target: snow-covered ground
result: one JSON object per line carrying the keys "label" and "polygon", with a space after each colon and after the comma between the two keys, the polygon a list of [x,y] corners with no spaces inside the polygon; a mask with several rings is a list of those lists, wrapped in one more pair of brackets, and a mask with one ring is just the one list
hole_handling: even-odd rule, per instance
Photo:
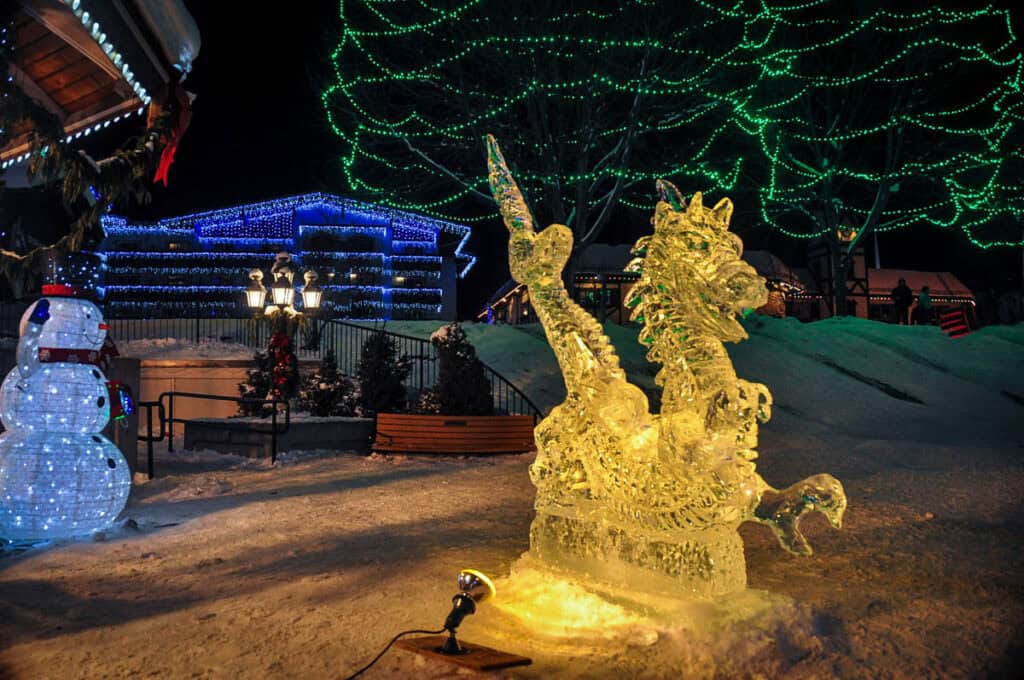
{"label": "snow-covered ground", "polygon": [[[841,532],[814,515],[804,525],[816,555],[801,559],[782,552],[764,527],[744,525],[749,585],[784,597],[753,619],[703,633],[670,627],[607,640],[586,640],[570,645],[514,627],[489,603],[462,625],[463,638],[534,657],[534,666],[504,672],[503,677],[555,678],[710,677],[877,678],[1018,677],[1024,646],[1024,326],[987,328],[955,342],[934,328],[890,326],[852,319],[801,325],[794,321],[757,318],[750,323],[751,338],[732,351],[739,375],[768,384],[776,398],[775,418],[762,428],[758,470],[779,487],[816,472],[829,470],[844,482],[851,503]],[[338,678],[367,662],[399,629],[441,627],[460,567],[473,566],[501,578],[527,547],[533,490],[526,473],[531,456],[476,458],[370,456],[316,452],[287,456],[276,468],[228,455],[160,453],[157,479],[137,484],[124,518],[132,521],[100,540],[65,543],[0,558],[0,678]],[[562,389],[552,355],[537,327],[466,327],[482,358],[547,407],[561,399]],[[365,677],[438,678],[457,671],[393,649]],[[632,328],[608,328],[630,375],[640,386],[651,386],[654,368],[645,365]],[[427,337],[437,323],[389,324],[389,330]]]}
{"label": "snow-covered ground", "polygon": [[123,343],[117,346],[121,356],[143,359],[178,360],[187,359],[235,359],[252,360],[254,351],[241,343],[231,343],[212,340],[198,342],[173,338],[158,338],[154,339],[141,339]]}

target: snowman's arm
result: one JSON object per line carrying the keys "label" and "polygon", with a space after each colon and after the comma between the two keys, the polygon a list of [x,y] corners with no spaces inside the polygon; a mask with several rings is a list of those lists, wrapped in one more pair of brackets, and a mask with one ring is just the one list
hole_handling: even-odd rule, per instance
{"label": "snowman's arm", "polygon": [[28,378],[39,369],[38,351],[39,339],[45,323],[50,317],[49,312],[49,301],[43,298],[36,305],[28,320],[26,330],[19,340],[16,353],[16,357],[19,370],[23,379]]}

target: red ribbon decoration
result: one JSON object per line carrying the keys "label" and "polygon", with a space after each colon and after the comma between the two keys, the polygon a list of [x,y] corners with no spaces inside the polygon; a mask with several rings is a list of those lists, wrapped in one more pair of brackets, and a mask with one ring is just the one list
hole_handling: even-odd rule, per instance
{"label": "red ribbon decoration", "polygon": [[171,126],[169,136],[161,154],[157,170],[152,183],[162,182],[166,188],[168,181],[168,170],[173,163],[177,147],[188,128],[192,117],[192,101],[195,95],[187,91],[179,83],[174,85],[174,89],[169,98],[173,97],[177,109],[176,118]]}

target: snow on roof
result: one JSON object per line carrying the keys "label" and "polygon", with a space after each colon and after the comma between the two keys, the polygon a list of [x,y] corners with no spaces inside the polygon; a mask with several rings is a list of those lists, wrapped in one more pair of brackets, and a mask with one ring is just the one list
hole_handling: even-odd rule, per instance
{"label": "snow on roof", "polygon": [[180,0],[134,0],[134,3],[158,41],[168,63],[186,74],[191,70],[192,61],[198,56],[201,44],[201,36],[194,19]]}
{"label": "snow on roof", "polygon": [[768,251],[760,250],[752,250],[743,252],[742,259],[752,266],[759,275],[771,282],[780,282],[793,286],[799,290],[803,290],[805,286],[800,277],[778,257]]}

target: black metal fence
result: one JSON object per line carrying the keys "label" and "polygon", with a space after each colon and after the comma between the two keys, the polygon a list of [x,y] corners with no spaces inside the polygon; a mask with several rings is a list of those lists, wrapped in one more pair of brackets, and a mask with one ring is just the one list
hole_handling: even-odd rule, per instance
{"label": "black metal fence", "polygon": [[[339,320],[321,321],[319,351],[333,349],[341,371],[349,375],[355,375],[363,344],[375,333],[381,331],[372,327]],[[418,392],[436,384],[438,364],[436,349],[429,340],[387,331],[383,331],[397,346],[399,355],[403,355],[412,360],[412,370],[406,382],[407,386]],[[540,410],[522,391],[491,367],[481,362],[485,373],[491,385],[491,391],[495,411],[501,414],[533,416],[536,421],[543,415]]]}
{"label": "black metal fence", "polygon": [[[255,350],[266,348],[270,334],[270,325],[255,318],[196,317],[183,318],[108,318],[111,336],[119,343],[146,340],[174,339],[184,342],[221,342],[242,344]],[[339,371],[353,377],[358,368],[362,347],[373,334],[382,329],[373,323],[359,324],[338,320],[320,320],[312,317],[296,338],[297,354],[302,358],[317,358],[333,348]],[[398,353],[412,359],[413,369],[406,383],[408,387],[418,392],[437,383],[437,353],[430,341],[384,330],[385,334],[397,345]],[[483,369],[489,382],[497,413],[539,418],[543,415],[534,402],[501,374],[484,364]],[[0,336],[18,337],[18,324],[29,303],[0,303]]]}
{"label": "black metal fence", "polygon": [[[383,330],[375,324],[360,324],[341,320],[312,318],[299,332],[296,339],[297,353],[301,358],[320,358],[327,350],[333,350],[339,371],[352,377],[357,373],[363,345],[374,333],[383,332],[396,344],[399,355],[410,359],[413,366],[405,385],[417,393],[436,384],[438,367],[436,350],[429,340]],[[257,350],[266,348],[269,340],[270,324],[254,319],[195,318],[194,319],[108,319],[112,335],[119,342],[150,339],[171,338],[192,342],[214,341],[238,343]],[[484,364],[484,370],[491,384],[494,407],[498,413],[541,417],[541,412],[525,394],[494,369]]]}
{"label": "black metal fence", "polygon": [[[119,343],[143,340],[175,339],[184,342],[220,342],[241,344],[256,350],[267,349],[272,324],[253,318],[197,317],[187,318],[107,318],[111,336]],[[382,330],[377,324],[367,322],[362,324],[334,319],[318,319],[313,317],[299,331],[296,340],[297,353],[300,358],[318,358],[328,350],[333,350],[340,371],[350,376],[356,375],[363,345],[373,334]],[[417,392],[436,384],[438,367],[436,350],[429,340],[383,330],[397,346],[399,355],[404,355],[412,361],[412,370],[406,382],[408,387]],[[484,364],[484,370],[491,384],[494,407],[498,413],[542,417],[541,412],[525,394],[498,372]],[[0,303],[0,335],[17,337],[20,318],[29,303]]]}
{"label": "black metal fence", "polygon": [[[320,335],[319,352],[333,350],[338,364],[339,370],[351,376],[356,374],[363,346],[373,335],[382,329],[339,320],[322,321],[319,329]],[[436,382],[437,365],[435,348],[428,340],[383,330],[389,339],[397,345],[397,354],[411,359],[412,369],[405,385],[418,391],[431,386]]]}
{"label": "black metal fence", "polygon": [[133,319],[121,318],[107,319],[112,337],[120,343],[142,340],[150,340],[170,338],[186,342],[198,343],[210,341],[241,344],[255,348],[260,347],[265,348],[269,339],[269,326],[252,318],[173,318]]}

